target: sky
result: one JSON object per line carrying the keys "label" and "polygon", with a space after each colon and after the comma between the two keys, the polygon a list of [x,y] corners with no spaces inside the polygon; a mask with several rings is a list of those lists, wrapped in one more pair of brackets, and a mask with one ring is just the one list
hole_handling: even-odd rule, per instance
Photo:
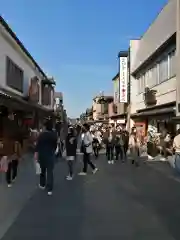
{"label": "sky", "polygon": [[118,68],[117,56],[119,51],[128,49],[130,39],[135,39],[142,36],[167,1],[167,0],[89,0],[1,0],[1,6],[0,13],[20,39],[31,54],[44,71],[55,78],[56,82],[56,91],[63,91],[64,103],[69,117],[78,117],[87,108],[92,106],[92,98],[101,91],[109,95],[113,94],[112,78],[116,75]]}

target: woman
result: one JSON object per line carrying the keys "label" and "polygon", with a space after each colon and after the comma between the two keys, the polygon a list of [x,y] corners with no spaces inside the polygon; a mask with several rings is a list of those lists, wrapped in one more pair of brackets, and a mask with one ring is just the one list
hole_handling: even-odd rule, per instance
{"label": "woman", "polygon": [[66,156],[68,167],[69,173],[66,179],[68,180],[72,180],[73,178],[73,163],[75,159],[76,155],[77,143],[77,141],[74,130],[72,127],[69,127],[68,131],[68,135],[67,135],[65,143],[66,147]]}
{"label": "woman", "polygon": [[129,147],[132,158],[132,164],[135,164],[135,166],[139,166],[139,158],[140,146],[140,142],[137,136],[136,129],[132,129],[132,131],[129,138]]}

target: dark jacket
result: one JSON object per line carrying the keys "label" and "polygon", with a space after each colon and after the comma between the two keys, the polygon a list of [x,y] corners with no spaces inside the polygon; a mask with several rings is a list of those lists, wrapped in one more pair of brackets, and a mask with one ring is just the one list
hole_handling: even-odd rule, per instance
{"label": "dark jacket", "polygon": [[[77,142],[77,141],[76,137],[68,134],[66,138],[66,155],[69,156],[76,156]],[[72,138],[72,143],[71,141]]]}
{"label": "dark jacket", "polygon": [[57,147],[57,136],[56,132],[50,131],[47,131],[40,133],[39,137],[38,137],[35,151],[38,152],[39,160],[41,162],[48,163],[53,161],[55,156],[55,152]]}

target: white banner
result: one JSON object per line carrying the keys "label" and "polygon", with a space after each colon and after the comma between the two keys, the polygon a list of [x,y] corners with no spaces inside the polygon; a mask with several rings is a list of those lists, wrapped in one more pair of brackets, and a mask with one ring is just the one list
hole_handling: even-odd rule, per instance
{"label": "white banner", "polygon": [[128,95],[128,58],[126,57],[120,57],[120,102],[125,103],[129,102],[128,101],[127,97]]}

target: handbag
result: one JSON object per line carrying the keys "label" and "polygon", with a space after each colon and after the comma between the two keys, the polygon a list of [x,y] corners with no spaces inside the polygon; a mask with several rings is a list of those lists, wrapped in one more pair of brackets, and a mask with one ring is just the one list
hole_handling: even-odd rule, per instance
{"label": "handbag", "polygon": [[35,167],[36,175],[40,175],[41,173],[41,168],[39,162],[35,162]]}

